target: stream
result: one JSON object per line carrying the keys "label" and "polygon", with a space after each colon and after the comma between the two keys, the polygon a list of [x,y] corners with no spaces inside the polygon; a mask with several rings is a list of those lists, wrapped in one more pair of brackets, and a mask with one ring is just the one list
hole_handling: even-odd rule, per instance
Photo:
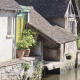
{"label": "stream", "polygon": [[80,67],[76,68],[78,69],[74,69],[62,75],[58,74],[48,74],[41,80],[80,80]]}

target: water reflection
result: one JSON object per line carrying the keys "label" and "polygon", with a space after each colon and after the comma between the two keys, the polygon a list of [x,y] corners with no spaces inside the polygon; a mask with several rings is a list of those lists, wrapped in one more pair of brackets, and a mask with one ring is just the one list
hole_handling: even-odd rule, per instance
{"label": "water reflection", "polygon": [[57,74],[53,75],[55,74],[51,75],[53,74],[47,75],[46,76],[46,77],[41,80],[80,80],[80,67],[74,70],[70,70],[72,71],[65,73],[67,74],[59,75]]}

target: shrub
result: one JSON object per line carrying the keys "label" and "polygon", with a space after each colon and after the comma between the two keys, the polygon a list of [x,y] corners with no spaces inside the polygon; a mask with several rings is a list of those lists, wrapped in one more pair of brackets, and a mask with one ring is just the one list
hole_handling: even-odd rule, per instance
{"label": "shrub", "polygon": [[18,41],[16,47],[17,47],[17,51],[18,50],[29,48],[29,46],[27,42],[23,39],[22,39]]}

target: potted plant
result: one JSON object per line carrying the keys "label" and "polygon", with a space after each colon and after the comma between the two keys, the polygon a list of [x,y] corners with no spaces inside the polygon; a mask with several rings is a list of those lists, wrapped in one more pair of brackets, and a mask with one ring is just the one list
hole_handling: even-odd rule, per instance
{"label": "potted plant", "polygon": [[38,33],[33,30],[29,28],[27,28],[22,32],[22,36],[27,36],[25,35],[29,36],[27,35],[32,35],[34,38],[37,37]]}
{"label": "potted plant", "polygon": [[16,57],[18,58],[22,58],[23,57],[25,52],[25,48],[27,48],[28,47],[27,42],[23,39],[22,39],[18,41],[16,45],[17,50],[16,51]]}
{"label": "potted plant", "polygon": [[24,30],[22,34],[22,38],[27,42],[27,47],[25,48],[25,52],[24,57],[25,57],[29,56],[30,52],[30,47],[36,43],[35,36],[36,34],[37,33],[32,30],[28,28]]}
{"label": "potted plant", "polygon": [[67,60],[69,60],[73,57],[72,56],[71,54],[67,54],[66,57]]}

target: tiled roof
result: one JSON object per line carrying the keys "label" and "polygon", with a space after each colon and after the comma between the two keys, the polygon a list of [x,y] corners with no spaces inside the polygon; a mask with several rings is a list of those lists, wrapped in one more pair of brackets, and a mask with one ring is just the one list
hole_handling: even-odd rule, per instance
{"label": "tiled roof", "polygon": [[14,0],[0,0],[0,9],[5,10],[22,10],[22,9],[18,3]]}
{"label": "tiled roof", "polygon": [[74,34],[69,33],[64,29],[56,25],[52,25],[44,18],[37,12],[36,12],[34,8],[32,10],[31,8],[30,15],[30,20],[28,24],[34,28],[38,31],[46,36],[50,39],[56,42],[56,43],[60,43],[59,44],[68,42],[73,41],[77,39],[77,36],[72,35]]}
{"label": "tiled roof", "polygon": [[68,6],[69,0],[15,0],[21,5],[30,6],[34,6],[34,7],[36,10],[37,11],[42,15],[47,18],[50,17],[55,17],[64,16]]}

